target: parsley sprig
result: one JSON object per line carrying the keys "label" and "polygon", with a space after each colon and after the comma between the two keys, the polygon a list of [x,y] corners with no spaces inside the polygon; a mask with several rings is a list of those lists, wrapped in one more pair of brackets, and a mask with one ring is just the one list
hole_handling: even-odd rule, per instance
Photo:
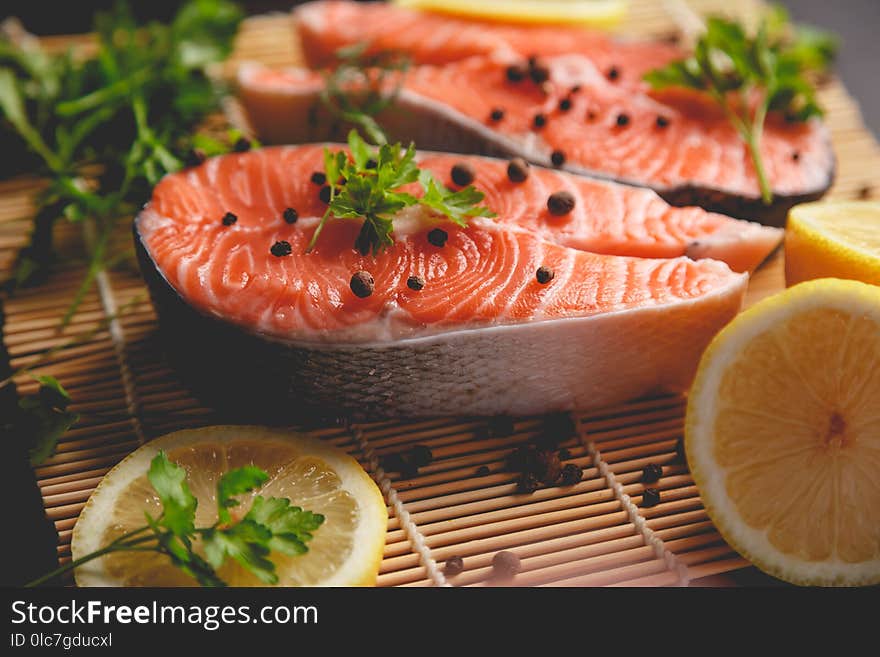
{"label": "parsley sprig", "polygon": [[709,17],[705,32],[697,39],[693,55],[647,73],[645,78],[654,88],[681,87],[706,92],[718,103],[748,149],[755,167],[764,203],[771,204],[773,196],[760,151],[763,130],[768,111],[782,112],[789,121],[802,122],[823,113],[818,103],[811,75],[827,69],[836,52],[836,42],[831,35],[813,28],[791,26],[785,9],[773,6],[764,17],[754,36],[750,36],[740,23],[719,17]]}
{"label": "parsley sprig", "polygon": [[[162,513],[155,517],[145,511],[146,524],[120,536],[104,547],[67,564],[31,582],[27,586],[36,586],[54,580],[57,576],[107,554],[124,551],[156,552],[167,556],[173,564],[205,586],[226,586],[216,572],[228,558],[232,558],[266,584],[276,584],[278,580],[275,564],[268,558],[273,551],[293,556],[306,553],[313,534],[324,523],[324,516],[294,506],[285,498],[255,496],[248,512],[236,520],[230,511],[241,504],[237,496],[253,491],[268,480],[267,473],[253,465],[227,471],[217,483],[218,518],[212,526],[199,528],[195,527],[195,514],[198,502],[186,482],[186,470],[171,461],[162,450],[151,461],[148,478],[162,505]],[[203,548],[204,556],[195,550],[199,545]]]}
{"label": "parsley sprig", "polygon": [[[485,195],[471,185],[459,190],[451,190],[437,180],[429,171],[420,169],[415,161],[416,151],[412,143],[405,150],[401,144],[382,144],[377,151],[369,146],[355,129],[348,134],[349,153],[324,149],[324,169],[331,193],[328,207],[314,233],[307,250],[313,250],[327,221],[331,218],[361,220],[362,226],[354,245],[361,254],[376,254],[393,245],[393,220],[395,215],[406,207],[420,205],[439,217],[443,217],[459,226],[466,226],[469,219],[476,216],[491,217],[496,215],[487,208],[479,204]],[[399,190],[404,186],[416,182],[422,187],[423,195],[419,197]]]}

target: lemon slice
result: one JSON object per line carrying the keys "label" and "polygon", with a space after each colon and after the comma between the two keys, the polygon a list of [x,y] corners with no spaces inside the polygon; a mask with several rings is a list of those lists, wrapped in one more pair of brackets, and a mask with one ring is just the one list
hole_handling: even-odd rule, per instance
{"label": "lemon slice", "polygon": [[486,0],[478,2],[471,0],[394,0],[398,5],[416,9],[449,14],[476,19],[523,23],[574,23],[599,27],[610,27],[616,25],[625,17],[628,5],[627,0]]}
{"label": "lemon slice", "polygon": [[801,284],[754,305],[721,331],[704,354],[689,397],[686,421],[686,452],[691,471],[709,515],[728,543],[762,570],[783,580],[802,585],[866,585],[880,582],[880,288],[853,281],[824,279]]}
{"label": "lemon slice", "polygon": [[792,285],[807,280],[826,277],[853,279],[880,285],[880,202],[850,201],[838,202],[809,203],[796,206],[790,211],[786,231],[785,243],[786,283]]}
{"label": "lemon slice", "polygon": [[[172,433],[145,444],[118,464],[104,477],[83,509],[73,531],[71,549],[74,560],[99,549],[123,533],[144,525],[144,510],[157,517],[161,506],[146,476],[150,462],[161,448],[175,462],[186,469],[188,485],[199,502],[196,513],[196,527],[207,526],[216,521],[216,485],[221,475],[230,469],[252,464],[268,472],[269,480],[259,489],[240,497],[240,509],[249,510],[254,495],[288,498],[292,504],[325,516],[325,521],[315,532],[307,553],[296,557],[274,552],[269,556],[276,566],[280,586],[351,586],[374,585],[383,553],[387,523],[387,508],[377,486],[354,458],[322,441],[285,430],[246,426],[217,426]],[[194,586],[198,583],[173,565],[165,555],[149,552],[116,552],[91,561],[74,570],[77,584],[81,586]],[[263,586],[262,582],[229,558],[217,572],[224,581],[235,586]]]}

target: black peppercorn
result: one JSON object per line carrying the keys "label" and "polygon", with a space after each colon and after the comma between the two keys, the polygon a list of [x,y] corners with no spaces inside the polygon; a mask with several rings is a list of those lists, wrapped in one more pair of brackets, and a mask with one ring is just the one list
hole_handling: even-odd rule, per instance
{"label": "black peppercorn", "polygon": [[324,172],[318,171],[314,171],[311,175],[310,179],[313,184],[318,185],[324,185],[326,182],[326,176]]}
{"label": "black peppercorn", "polygon": [[657,116],[656,120],[656,124],[658,128],[667,128],[670,122],[669,119],[661,115],[662,116]]}
{"label": "black peppercorn", "polygon": [[410,290],[419,291],[423,289],[425,285],[425,279],[419,276],[414,275],[408,277],[407,282],[407,286]]}
{"label": "black peppercorn", "polygon": [[533,126],[536,128],[540,128],[546,125],[546,116],[541,113],[537,113],[533,118]]}
{"label": "black peppercorn", "polygon": [[573,94],[579,93],[581,91],[582,87],[580,84],[576,84],[570,88],[570,93]]}
{"label": "black peppercorn", "polygon": [[508,163],[507,174],[510,181],[517,183],[523,182],[528,178],[530,167],[528,163],[522,158],[514,158]]}
{"label": "black peppercorn", "polygon": [[487,466],[483,465],[485,466],[480,466],[476,471],[476,475],[479,476],[486,476],[490,474],[490,470]]}
{"label": "black peppercorn", "polygon": [[444,575],[447,577],[454,577],[460,574],[464,569],[463,559],[458,556],[451,556],[444,564]]}
{"label": "black peppercorn", "polygon": [[661,465],[654,463],[650,463],[644,467],[642,471],[641,482],[646,483],[655,483],[662,477],[663,470]]}
{"label": "black peppercorn", "polygon": [[222,219],[222,224],[225,226],[230,226],[236,223],[238,219],[236,215],[231,212],[227,212]]}
{"label": "black peppercorn", "polygon": [[451,178],[456,185],[464,187],[471,184],[475,178],[476,174],[475,170],[470,164],[463,162],[459,162],[452,166],[451,171]]}
{"label": "black peppercorn", "polygon": [[630,120],[628,115],[624,113],[620,113],[616,119],[616,123],[618,127],[626,127],[629,123]]}
{"label": "black peppercorn", "polygon": [[292,253],[292,248],[290,243],[284,240],[281,240],[274,243],[270,249],[271,254],[277,257],[281,257],[288,256]]}
{"label": "black peppercorn", "polygon": [[187,158],[187,166],[196,166],[201,164],[206,160],[206,156],[203,150],[195,148],[188,153]]}
{"label": "black peppercorn", "polygon": [[648,508],[653,507],[660,503],[660,493],[658,489],[654,488],[646,488],[643,492],[642,503],[642,507]]}
{"label": "black peppercorn", "polygon": [[350,282],[350,288],[355,295],[360,298],[364,298],[368,297],[373,293],[375,285],[373,277],[369,272],[359,270],[352,275]]}
{"label": "black peppercorn", "polygon": [[545,285],[553,279],[555,275],[554,271],[550,267],[542,266],[537,269],[536,274],[536,279],[541,285]]}
{"label": "black peppercorn", "polygon": [[570,213],[575,208],[575,198],[568,190],[562,190],[553,193],[548,197],[547,206],[550,213],[555,216],[563,216]]}
{"label": "black peppercorn", "polygon": [[283,211],[283,217],[286,223],[290,224],[294,224],[298,219],[298,213],[295,209],[288,207]]}
{"label": "black peppercorn", "polygon": [[573,463],[570,463],[565,465],[562,469],[560,483],[564,486],[569,486],[574,485],[581,481],[583,477],[583,471],[579,466]]}
{"label": "black peppercorn", "polygon": [[565,112],[571,109],[572,105],[572,102],[570,98],[564,98],[559,101],[558,108],[560,111]]}
{"label": "black peppercorn", "polygon": [[524,494],[530,494],[537,490],[540,486],[540,483],[537,477],[533,474],[529,473],[525,473],[517,480],[517,492]]}
{"label": "black peppercorn", "polygon": [[541,84],[549,80],[550,76],[550,69],[543,65],[537,64],[529,68],[529,75],[535,84]]}
{"label": "black peppercorn", "polygon": [[320,201],[326,204],[330,202],[331,193],[331,189],[328,185],[324,185],[319,191],[319,194],[318,194]]}
{"label": "black peppercorn", "polygon": [[448,239],[448,234],[445,230],[438,228],[430,230],[427,236],[428,241],[433,245],[439,247],[444,247]]}
{"label": "black peppercorn", "polygon": [[527,73],[526,69],[520,65],[511,65],[506,68],[506,76],[509,81],[514,82],[518,82],[522,81],[525,77]]}
{"label": "black peppercorn", "polygon": [[587,112],[586,117],[587,121],[591,122],[595,120],[596,116],[596,115],[595,111],[591,110]]}
{"label": "black peppercorn", "polygon": [[551,154],[551,162],[555,167],[559,167],[564,164],[566,159],[563,151],[559,150],[554,150]]}
{"label": "black peppercorn", "polygon": [[521,562],[518,556],[511,552],[507,551],[501,551],[494,555],[492,562],[494,574],[499,577],[511,577],[520,571],[521,566]]}
{"label": "black peppercorn", "polygon": [[614,81],[618,80],[620,76],[620,71],[616,66],[612,66],[607,72],[607,76],[609,80]]}
{"label": "black peppercorn", "polygon": [[251,150],[251,141],[244,137],[239,137],[233,145],[233,149],[237,152],[245,152]]}
{"label": "black peppercorn", "polygon": [[366,161],[365,166],[366,169],[374,169],[377,167],[378,163],[373,159],[371,158]]}
{"label": "black peppercorn", "polygon": [[800,155],[799,151],[793,151],[791,155],[791,159],[796,162],[800,160]]}
{"label": "black peppercorn", "polygon": [[857,192],[856,196],[860,200],[867,200],[873,197],[874,188],[870,185],[863,185]]}
{"label": "black peppercorn", "polygon": [[493,108],[490,114],[490,120],[493,122],[497,122],[501,121],[504,117],[504,110],[500,108]]}
{"label": "black peppercorn", "polygon": [[424,445],[414,445],[410,451],[410,458],[413,464],[419,467],[428,466],[433,460],[433,454],[430,448]]}

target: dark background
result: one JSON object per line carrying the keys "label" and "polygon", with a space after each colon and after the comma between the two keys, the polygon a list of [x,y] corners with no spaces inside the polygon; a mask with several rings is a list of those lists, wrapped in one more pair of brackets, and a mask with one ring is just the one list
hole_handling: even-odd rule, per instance
{"label": "dark background", "polygon": [[[880,0],[783,0],[782,4],[788,7],[796,20],[821,26],[837,33],[841,41],[841,50],[837,68],[847,88],[860,102],[868,125],[876,135],[880,135],[880,30]],[[91,15],[95,9],[111,7],[114,0],[0,0],[3,15],[18,15],[30,30],[38,34],[62,34],[88,31],[91,24]],[[177,2],[134,0],[130,0],[140,18],[166,18],[172,15]],[[249,13],[271,11],[286,11],[298,2],[292,0],[239,0]]]}

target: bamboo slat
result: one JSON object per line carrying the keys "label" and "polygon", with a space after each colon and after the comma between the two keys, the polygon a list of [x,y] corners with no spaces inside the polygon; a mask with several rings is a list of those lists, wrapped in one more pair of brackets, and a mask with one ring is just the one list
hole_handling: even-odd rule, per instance
{"label": "bamboo slat", "polygon": [[[576,417],[579,433],[559,441],[585,475],[578,485],[542,488],[530,495],[517,493],[514,473],[508,472],[504,461],[513,448],[539,436],[547,428],[541,418],[518,418],[509,436],[492,436],[481,418],[440,418],[412,422],[388,421],[350,427],[328,426],[313,433],[353,454],[386,491],[389,511],[388,536],[378,581],[379,586],[482,585],[599,586],[671,586],[685,583],[718,585],[736,583],[728,574],[749,565],[725,544],[708,517],[685,464],[675,454],[683,429],[684,399],[668,396],[639,400]],[[139,277],[131,268],[108,272],[104,291],[90,292],[64,332],[55,329],[84,271],[79,229],[63,222],[56,228],[59,251],[68,255],[44,285],[1,298],[6,318],[3,335],[12,368],[38,364],[37,372],[55,375],[73,395],[73,408],[83,419],[61,439],[56,455],[35,470],[47,513],[58,531],[60,559],[70,559],[69,541],[78,513],[103,474],[144,441],[172,430],[227,421],[220,413],[199,404],[164,361],[155,331],[155,316]],[[838,157],[837,177],[830,198],[854,198],[880,188],[880,148],[863,126],[858,107],[838,80],[830,80],[821,91]],[[219,71],[230,77],[242,61],[255,60],[278,66],[296,63],[298,52],[287,16],[278,14],[248,18],[240,32],[233,57]],[[0,274],[5,279],[19,249],[27,243],[34,195],[44,184],[29,176],[0,182]],[[665,37],[675,32],[678,1],[633,0],[623,33]],[[435,459],[411,479],[380,469],[380,458],[417,444],[429,446]],[[778,253],[752,277],[746,303],[752,304],[784,287],[782,255]],[[701,13],[735,11],[740,17],[753,18],[762,4],[757,0],[735,3],[724,0],[689,0],[688,5]],[[658,506],[643,508],[641,469],[650,462],[663,466]],[[522,570],[513,580],[493,580],[491,559],[500,550],[511,550],[521,558]],[[88,36],[46,38],[49,48],[94,51],[94,40]],[[463,557],[466,571],[447,582],[441,570],[444,562],[454,556]],[[58,350],[45,360],[41,354],[88,330],[96,330],[88,341]],[[108,300],[113,306],[134,303],[116,323],[115,334],[108,330]],[[36,383],[22,376],[15,380],[21,392],[33,392]],[[119,234],[119,250],[129,248],[127,229]],[[232,121],[240,121],[234,102],[227,108]]]}

